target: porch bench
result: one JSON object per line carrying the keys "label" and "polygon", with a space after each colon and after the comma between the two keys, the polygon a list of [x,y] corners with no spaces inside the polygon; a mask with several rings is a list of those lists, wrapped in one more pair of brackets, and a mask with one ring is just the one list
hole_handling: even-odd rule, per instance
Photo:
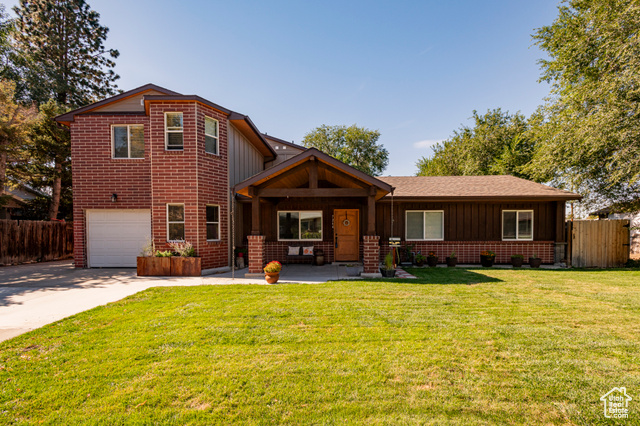
{"label": "porch bench", "polygon": [[[302,246],[304,245],[288,246],[288,251],[286,257],[286,264],[288,264],[292,261],[299,261],[296,263],[309,263],[313,264],[315,256],[314,257],[315,252],[315,248],[314,249],[312,254],[302,254],[303,247],[313,247],[315,246],[310,245]],[[290,248],[297,248],[299,254],[288,254],[291,252]]]}

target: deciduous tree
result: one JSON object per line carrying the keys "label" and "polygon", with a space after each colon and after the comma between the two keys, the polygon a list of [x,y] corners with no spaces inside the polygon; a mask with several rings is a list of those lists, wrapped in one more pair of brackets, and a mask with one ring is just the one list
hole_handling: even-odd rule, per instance
{"label": "deciduous tree", "polygon": [[551,177],[558,183],[575,189],[588,196],[588,200],[640,207],[640,3],[636,0],[570,0],[561,2],[557,19],[550,25],[538,29],[533,36],[536,44],[548,54],[548,59],[541,60],[542,80],[552,84],[551,95],[541,109],[544,118],[534,130],[538,142],[534,158],[528,169],[536,177]]}
{"label": "deciduous tree", "polygon": [[343,125],[333,126],[322,125],[305,135],[302,144],[306,147],[314,147],[361,171],[373,176],[381,175],[388,164],[388,152],[383,146],[377,144],[380,134],[378,130],[371,130],[353,125],[348,127]]}
{"label": "deciduous tree", "polygon": [[452,175],[486,175],[507,174],[525,178],[530,178],[529,174],[523,171],[523,167],[531,158],[533,151],[533,144],[528,134],[528,121],[525,116],[519,113],[511,114],[498,108],[481,115],[473,111],[473,127],[462,126],[459,130],[455,130],[452,137],[435,146],[433,157],[422,157],[417,163],[418,175],[425,176]]}

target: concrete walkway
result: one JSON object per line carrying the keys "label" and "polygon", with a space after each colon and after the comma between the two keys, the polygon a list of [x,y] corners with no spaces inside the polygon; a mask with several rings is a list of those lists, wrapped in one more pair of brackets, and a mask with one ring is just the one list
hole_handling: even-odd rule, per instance
{"label": "concrete walkway", "polygon": [[[116,301],[151,287],[160,286],[224,285],[237,284],[256,284],[267,285],[262,277],[244,278],[247,269],[236,271],[236,278],[232,279],[232,272],[202,277],[137,277],[135,269],[78,269],[74,268],[71,261],[59,261],[25,265],[0,267],[0,341],[8,339],[28,331],[95,307]],[[340,279],[347,279],[345,267],[329,265],[321,267],[305,265],[284,266],[279,283],[318,283]]]}

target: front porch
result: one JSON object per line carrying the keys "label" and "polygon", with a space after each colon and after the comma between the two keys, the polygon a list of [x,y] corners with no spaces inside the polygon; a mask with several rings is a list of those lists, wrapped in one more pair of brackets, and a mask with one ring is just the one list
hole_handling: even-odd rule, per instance
{"label": "front porch", "polygon": [[366,275],[378,273],[380,249],[376,217],[376,202],[393,190],[391,186],[351,167],[315,149],[310,149],[294,157],[237,185],[235,191],[238,195],[239,215],[236,219],[239,224],[240,243],[248,246],[249,273],[260,273],[266,262],[276,260],[284,264],[305,261],[304,256],[291,255],[290,250],[295,252],[296,248],[322,250],[325,263],[340,262],[363,262]]}

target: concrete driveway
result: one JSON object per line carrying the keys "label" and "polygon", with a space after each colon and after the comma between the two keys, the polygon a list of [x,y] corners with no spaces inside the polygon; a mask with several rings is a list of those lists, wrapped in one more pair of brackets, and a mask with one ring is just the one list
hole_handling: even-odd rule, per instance
{"label": "concrete driveway", "polygon": [[[24,265],[0,267],[0,342],[28,331],[95,307],[116,301],[151,287],[162,286],[219,285],[232,284],[266,284],[263,278],[244,278],[244,273],[248,270],[235,271],[238,278],[232,279],[231,272],[211,276],[187,278],[157,277],[137,277],[135,269],[78,269],[74,268],[71,260]],[[345,278],[344,267],[328,265],[321,267],[311,267],[307,265],[292,265],[284,267],[280,282],[316,283]]]}

